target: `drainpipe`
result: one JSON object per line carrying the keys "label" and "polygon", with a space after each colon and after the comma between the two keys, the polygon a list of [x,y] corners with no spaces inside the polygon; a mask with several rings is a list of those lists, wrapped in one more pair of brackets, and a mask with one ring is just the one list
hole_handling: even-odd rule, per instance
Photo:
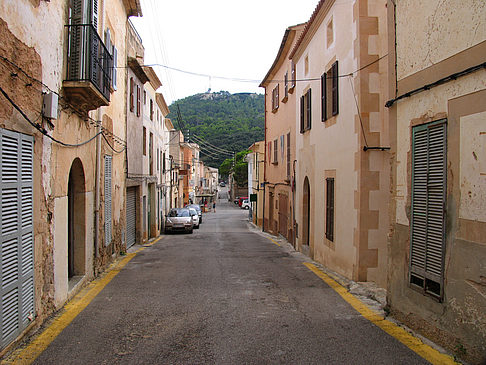
{"label": "drainpipe", "polygon": [[293,184],[291,185],[292,189],[292,213],[293,233],[293,245],[295,249],[297,247],[296,240],[296,229],[295,210],[295,187],[296,189],[295,166],[297,160],[293,160]]}
{"label": "drainpipe", "polygon": [[264,192],[263,202],[262,227],[262,231],[265,231],[265,205],[266,195],[265,191],[266,181],[266,170],[267,162],[266,164],[267,158],[267,106],[266,104],[267,96],[266,92],[267,90],[265,86],[264,103],[265,120],[264,133],[264,171],[263,194]]}
{"label": "drainpipe", "polygon": [[101,135],[99,134],[101,131],[101,119],[100,121],[101,112],[102,111],[98,110],[98,122],[97,131],[98,135],[96,139],[96,161],[95,184],[95,198],[94,221],[94,237],[95,259],[99,256],[98,250],[99,244],[99,231],[100,199],[100,190],[101,164]]}

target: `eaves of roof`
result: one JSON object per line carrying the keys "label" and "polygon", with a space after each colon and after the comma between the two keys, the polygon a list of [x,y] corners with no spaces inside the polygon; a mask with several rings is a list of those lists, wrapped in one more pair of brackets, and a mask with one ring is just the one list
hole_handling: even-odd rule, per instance
{"label": "eaves of roof", "polygon": [[272,65],[264,78],[258,87],[265,87],[268,83],[268,82],[276,71],[276,69],[281,63],[281,62],[285,56],[285,51],[289,52],[288,51],[295,37],[296,29],[305,25],[304,23],[288,27],[285,31],[279,50],[275,59]]}
{"label": "eaves of roof", "polygon": [[292,59],[302,44],[305,38],[316,21],[320,12],[324,7],[324,5],[331,5],[336,0],[320,0],[311,16],[304,29],[293,48],[289,55],[289,59]]}

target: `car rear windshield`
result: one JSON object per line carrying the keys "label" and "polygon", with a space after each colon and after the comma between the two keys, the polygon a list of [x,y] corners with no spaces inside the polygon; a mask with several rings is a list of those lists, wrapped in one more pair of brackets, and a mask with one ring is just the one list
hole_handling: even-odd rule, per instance
{"label": "car rear windshield", "polygon": [[170,211],[169,216],[170,217],[190,217],[189,210],[184,209],[182,210],[174,210]]}

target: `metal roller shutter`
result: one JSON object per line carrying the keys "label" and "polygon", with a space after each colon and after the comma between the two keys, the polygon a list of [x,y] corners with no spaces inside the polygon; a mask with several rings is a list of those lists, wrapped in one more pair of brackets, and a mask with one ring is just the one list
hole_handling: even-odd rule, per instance
{"label": "metal roller shutter", "polygon": [[136,188],[127,188],[126,207],[126,226],[127,248],[128,248],[135,244],[136,240]]}
{"label": "metal roller shutter", "polygon": [[1,328],[1,348],[5,347],[23,331],[34,317],[34,283],[33,274],[34,270],[33,245],[33,137],[0,129],[0,169],[1,191],[0,203],[1,219],[0,223],[1,285],[1,310],[0,314]]}
{"label": "metal roller shutter", "polygon": [[411,283],[422,288],[428,293],[438,297],[442,296],[443,271],[445,232],[446,176],[446,124],[444,120],[420,126],[413,128],[412,165],[412,217],[411,232],[410,279]]}

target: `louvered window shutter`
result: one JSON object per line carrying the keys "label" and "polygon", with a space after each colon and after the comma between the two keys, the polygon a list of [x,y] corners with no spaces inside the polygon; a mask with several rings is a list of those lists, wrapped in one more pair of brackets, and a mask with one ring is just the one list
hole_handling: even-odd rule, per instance
{"label": "louvered window shutter", "polygon": [[436,296],[441,296],[442,289],[445,234],[446,174],[446,121],[441,121],[414,127],[412,136],[413,140],[412,151],[412,206],[410,271],[412,284],[420,286],[427,292]]}
{"label": "louvered window shutter", "polygon": [[334,195],[335,197],[334,190],[334,178],[327,178],[326,181],[326,238],[331,241],[335,240],[333,236],[334,230]]}
{"label": "louvered window shutter", "polygon": [[112,85],[114,90],[117,90],[117,49],[113,44],[113,60]]}
{"label": "louvered window shutter", "polygon": [[34,269],[33,254],[33,137],[18,133],[0,129],[0,169],[1,192],[0,202],[1,218],[0,222],[1,264],[1,323],[1,335],[0,348],[3,348],[16,338],[29,324],[34,317],[34,290],[33,273]]}
{"label": "louvered window shutter", "polygon": [[307,93],[307,122],[306,129],[311,129],[311,117],[312,113],[311,98],[311,89],[309,89]]}
{"label": "louvered window shutter", "polygon": [[133,112],[134,110],[134,81],[132,76],[130,79],[130,111]]}
{"label": "louvered window shutter", "polygon": [[304,96],[301,96],[300,101],[300,133],[303,133],[304,131],[304,123],[305,109],[304,100]]}
{"label": "louvered window shutter", "polygon": [[339,100],[338,85],[339,81],[338,68],[338,61],[336,61],[332,66],[332,114],[333,116],[338,114],[339,112]]}
{"label": "louvered window shutter", "polygon": [[321,121],[324,122],[327,118],[326,91],[327,93],[326,86],[326,81],[327,75],[325,72],[321,77]]}
{"label": "louvered window shutter", "polygon": [[105,245],[107,246],[111,243],[112,237],[112,156],[105,155],[105,160],[104,182],[105,204],[105,217]]}
{"label": "louvered window shutter", "polygon": [[[91,16],[92,16],[91,20],[93,25],[96,30],[98,29],[98,0],[91,0]],[[85,0],[88,1],[90,0]]]}
{"label": "louvered window shutter", "polygon": [[137,85],[137,108],[136,113],[137,117],[140,117],[141,113],[141,89],[139,85]]}

